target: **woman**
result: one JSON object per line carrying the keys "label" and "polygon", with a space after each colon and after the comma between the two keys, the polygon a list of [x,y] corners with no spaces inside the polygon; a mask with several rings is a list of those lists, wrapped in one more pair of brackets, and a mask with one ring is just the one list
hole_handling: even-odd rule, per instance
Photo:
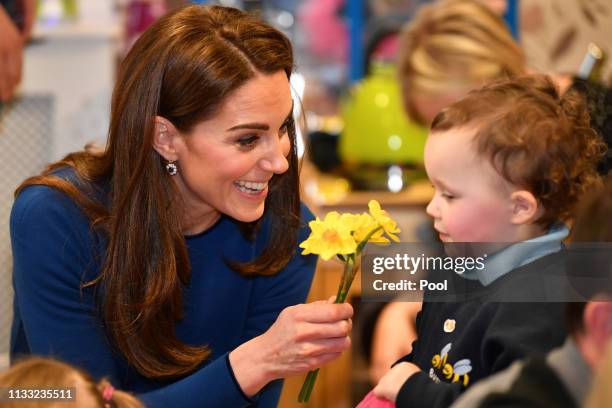
{"label": "woman", "polygon": [[306,238],[305,224],[313,215],[299,201],[297,161],[289,79],[294,64],[289,40],[274,28],[232,8],[191,6],[160,19],[140,37],[122,64],[113,96],[109,140],[103,154],[86,151],[71,154],[39,176],[27,180],[19,187],[11,216],[11,233],[14,262],[15,305],[11,354],[53,355],[88,371],[96,377],[107,376],[118,387],[135,393],[148,406],[213,407],[276,406],[283,377],[307,371],[337,357],[349,344],[351,306],[321,303],[293,306],[306,298],[317,259],[297,254],[297,242]]}

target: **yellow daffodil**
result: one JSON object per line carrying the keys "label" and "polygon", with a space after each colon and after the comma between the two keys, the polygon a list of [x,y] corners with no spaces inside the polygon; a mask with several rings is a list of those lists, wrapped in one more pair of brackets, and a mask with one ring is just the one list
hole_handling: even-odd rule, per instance
{"label": "yellow daffodil", "polygon": [[368,240],[368,242],[379,243],[387,243],[390,241],[383,236],[384,231],[372,216],[366,213],[355,215],[353,215],[354,219],[352,225],[353,236],[357,244],[361,243],[373,231],[377,231],[372,234]]}
{"label": "yellow daffodil", "polygon": [[303,255],[310,254],[319,254],[324,260],[328,260],[338,254],[350,254],[356,252],[357,246],[351,232],[350,226],[343,223],[341,217],[337,212],[334,211],[327,214],[322,222],[319,218],[309,223],[311,234],[305,241],[300,244],[300,248],[304,248]]}
{"label": "yellow daffodil", "polygon": [[[344,270],[336,297],[336,303],[341,303],[345,301],[358,268],[361,252],[367,242],[382,243],[390,243],[385,235],[399,243],[397,235],[400,231],[395,221],[391,219],[387,212],[383,210],[377,200],[371,200],[368,205],[370,213],[355,214],[345,213],[341,215],[336,211],[328,213],[322,222],[319,218],[309,223],[312,232],[309,237],[299,245],[305,250],[301,254],[318,254],[322,258],[326,260],[338,255],[345,264]],[[298,402],[308,402],[317,377],[318,369],[309,372],[303,384],[298,397]]]}
{"label": "yellow daffodil", "polygon": [[397,227],[397,223],[390,217],[386,211],[382,209],[378,201],[374,200],[369,200],[368,207],[371,215],[374,219],[383,229],[386,234],[392,239],[397,242],[399,242],[399,238],[394,234],[398,234],[401,230]]}

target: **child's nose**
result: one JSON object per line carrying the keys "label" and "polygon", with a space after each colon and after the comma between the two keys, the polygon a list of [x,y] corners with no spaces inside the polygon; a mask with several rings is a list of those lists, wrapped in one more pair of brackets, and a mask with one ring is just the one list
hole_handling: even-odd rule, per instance
{"label": "child's nose", "polygon": [[433,218],[438,218],[439,216],[439,212],[437,204],[437,195],[434,195],[434,196],[429,203],[426,208],[426,213]]}

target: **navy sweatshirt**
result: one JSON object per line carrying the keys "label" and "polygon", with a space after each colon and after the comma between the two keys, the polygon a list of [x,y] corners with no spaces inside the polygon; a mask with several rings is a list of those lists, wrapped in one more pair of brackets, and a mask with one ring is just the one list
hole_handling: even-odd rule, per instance
{"label": "navy sweatshirt", "polygon": [[[235,222],[225,217],[203,233],[186,238],[192,270],[191,281],[183,290],[184,319],[176,324],[177,335],[185,344],[208,345],[212,350],[212,356],[193,374],[170,381],[150,380],[137,373],[109,344],[96,313],[93,292],[88,289],[80,290],[80,285],[98,275],[101,267],[94,256],[94,249],[101,243],[90,232],[89,222],[82,211],[65,195],[45,186],[31,186],[22,191],[13,206],[10,222],[13,255],[14,313],[11,343],[11,359],[30,354],[54,357],[84,369],[95,377],[108,377],[116,387],[135,393],[148,407],[277,407],[283,381],[273,381],[250,400],[244,395],[233,376],[227,354],[239,345],[267,330],[284,307],[304,302],[310,287],[316,263],[316,256],[301,256],[298,250],[285,269],[273,276],[245,278],[226,266],[223,257],[237,261],[253,260],[263,249],[269,235],[284,232],[268,230],[266,222],[253,242],[244,238]],[[302,206],[302,227],[299,233],[298,243],[307,237],[306,223],[314,217],[306,207]]]}
{"label": "navy sweatshirt", "polygon": [[560,253],[553,253],[513,270],[497,280],[491,285],[483,288],[478,281],[462,280],[461,285],[474,286],[463,288],[470,296],[463,302],[430,302],[426,292],[422,310],[417,317],[417,328],[418,338],[413,344],[413,352],[400,360],[415,363],[422,371],[411,376],[403,385],[396,398],[396,407],[426,408],[448,407],[464,390],[475,382],[507,367],[514,361],[530,355],[541,355],[562,344],[566,336],[564,320],[565,302],[497,302],[490,299],[506,298],[510,292],[514,298],[518,292],[527,299],[546,298],[550,290],[561,290],[550,277],[563,272],[564,258]]}

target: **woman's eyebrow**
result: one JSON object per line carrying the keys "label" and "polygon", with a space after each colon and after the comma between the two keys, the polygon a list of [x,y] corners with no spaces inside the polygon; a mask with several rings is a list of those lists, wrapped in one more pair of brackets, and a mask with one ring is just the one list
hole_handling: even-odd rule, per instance
{"label": "woman's eyebrow", "polygon": [[[270,128],[268,124],[255,122],[253,123],[248,123],[236,125],[226,130],[227,131],[232,131],[242,129],[249,129],[262,130],[266,131]],[[292,116],[293,112],[293,106],[294,108],[293,102],[290,110],[286,118],[283,122],[284,123]]]}
{"label": "woman's eyebrow", "polygon": [[247,123],[245,124],[240,124],[227,129],[227,131],[230,131],[242,129],[248,129],[265,130],[269,130],[269,125],[262,123]]}

